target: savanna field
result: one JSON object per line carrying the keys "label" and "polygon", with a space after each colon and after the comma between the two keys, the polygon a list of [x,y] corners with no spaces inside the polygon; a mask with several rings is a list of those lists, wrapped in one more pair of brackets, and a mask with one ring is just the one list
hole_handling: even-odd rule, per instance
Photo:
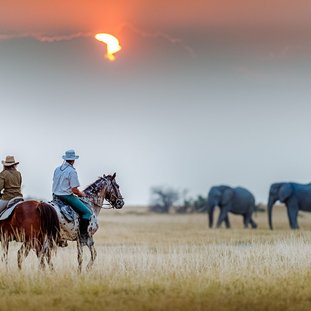
{"label": "savanna field", "polygon": [[[232,229],[208,229],[206,214],[175,215],[148,214],[143,208],[124,207],[121,211],[105,210],[100,213],[100,227],[95,236],[95,240],[98,256],[93,269],[89,272],[77,273],[76,247],[72,242],[67,248],[59,249],[53,260],[56,271],[39,271],[37,258],[32,252],[24,263],[22,272],[18,271],[16,261],[17,244],[11,244],[9,254],[9,264],[6,270],[4,263],[0,262],[0,310],[190,310],[311,310],[311,214],[301,213],[298,221],[301,227],[299,231],[290,231],[285,208],[277,205],[273,210],[274,231],[268,230],[266,213],[258,213],[253,217],[260,227],[256,230],[242,229],[242,217],[230,215]],[[88,259],[89,252],[84,248],[84,267]]]}

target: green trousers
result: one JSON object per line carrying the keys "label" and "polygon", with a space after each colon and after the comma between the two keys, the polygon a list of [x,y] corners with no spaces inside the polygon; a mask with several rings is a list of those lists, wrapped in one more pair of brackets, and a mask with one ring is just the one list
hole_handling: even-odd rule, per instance
{"label": "green trousers", "polygon": [[72,194],[70,195],[58,195],[56,196],[60,199],[65,203],[71,206],[75,212],[79,214],[82,219],[90,220],[90,219],[92,215],[92,211],[76,196]]}

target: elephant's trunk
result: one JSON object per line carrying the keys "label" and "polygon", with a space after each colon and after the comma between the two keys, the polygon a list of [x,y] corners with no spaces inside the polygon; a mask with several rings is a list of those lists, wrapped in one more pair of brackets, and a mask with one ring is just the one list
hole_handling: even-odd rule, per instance
{"label": "elephant's trunk", "polygon": [[209,228],[212,228],[213,226],[213,217],[215,206],[213,205],[209,206],[208,207],[208,214],[209,224]]}
{"label": "elephant's trunk", "polygon": [[268,205],[268,216],[269,226],[271,230],[273,230],[272,219],[272,210],[273,206],[276,201],[276,200],[271,197],[271,195],[269,196]]}

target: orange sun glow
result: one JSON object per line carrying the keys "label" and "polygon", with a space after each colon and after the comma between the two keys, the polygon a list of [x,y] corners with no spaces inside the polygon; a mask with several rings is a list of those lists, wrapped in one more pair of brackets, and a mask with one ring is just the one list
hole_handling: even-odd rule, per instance
{"label": "orange sun glow", "polygon": [[113,61],[115,60],[115,56],[112,54],[114,54],[121,50],[122,47],[120,46],[119,41],[117,38],[112,35],[105,33],[99,33],[95,35],[95,37],[97,40],[102,42],[106,44],[107,46],[107,51],[105,55],[105,57],[111,61]]}

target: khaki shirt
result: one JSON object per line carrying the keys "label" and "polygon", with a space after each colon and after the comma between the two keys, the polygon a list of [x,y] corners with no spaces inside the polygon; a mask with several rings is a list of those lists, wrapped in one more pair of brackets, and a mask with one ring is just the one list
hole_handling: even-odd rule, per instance
{"label": "khaki shirt", "polygon": [[21,185],[22,181],[21,173],[15,169],[4,169],[0,174],[0,193],[2,193],[1,198],[3,200],[9,200],[15,197],[22,197],[21,189]]}

